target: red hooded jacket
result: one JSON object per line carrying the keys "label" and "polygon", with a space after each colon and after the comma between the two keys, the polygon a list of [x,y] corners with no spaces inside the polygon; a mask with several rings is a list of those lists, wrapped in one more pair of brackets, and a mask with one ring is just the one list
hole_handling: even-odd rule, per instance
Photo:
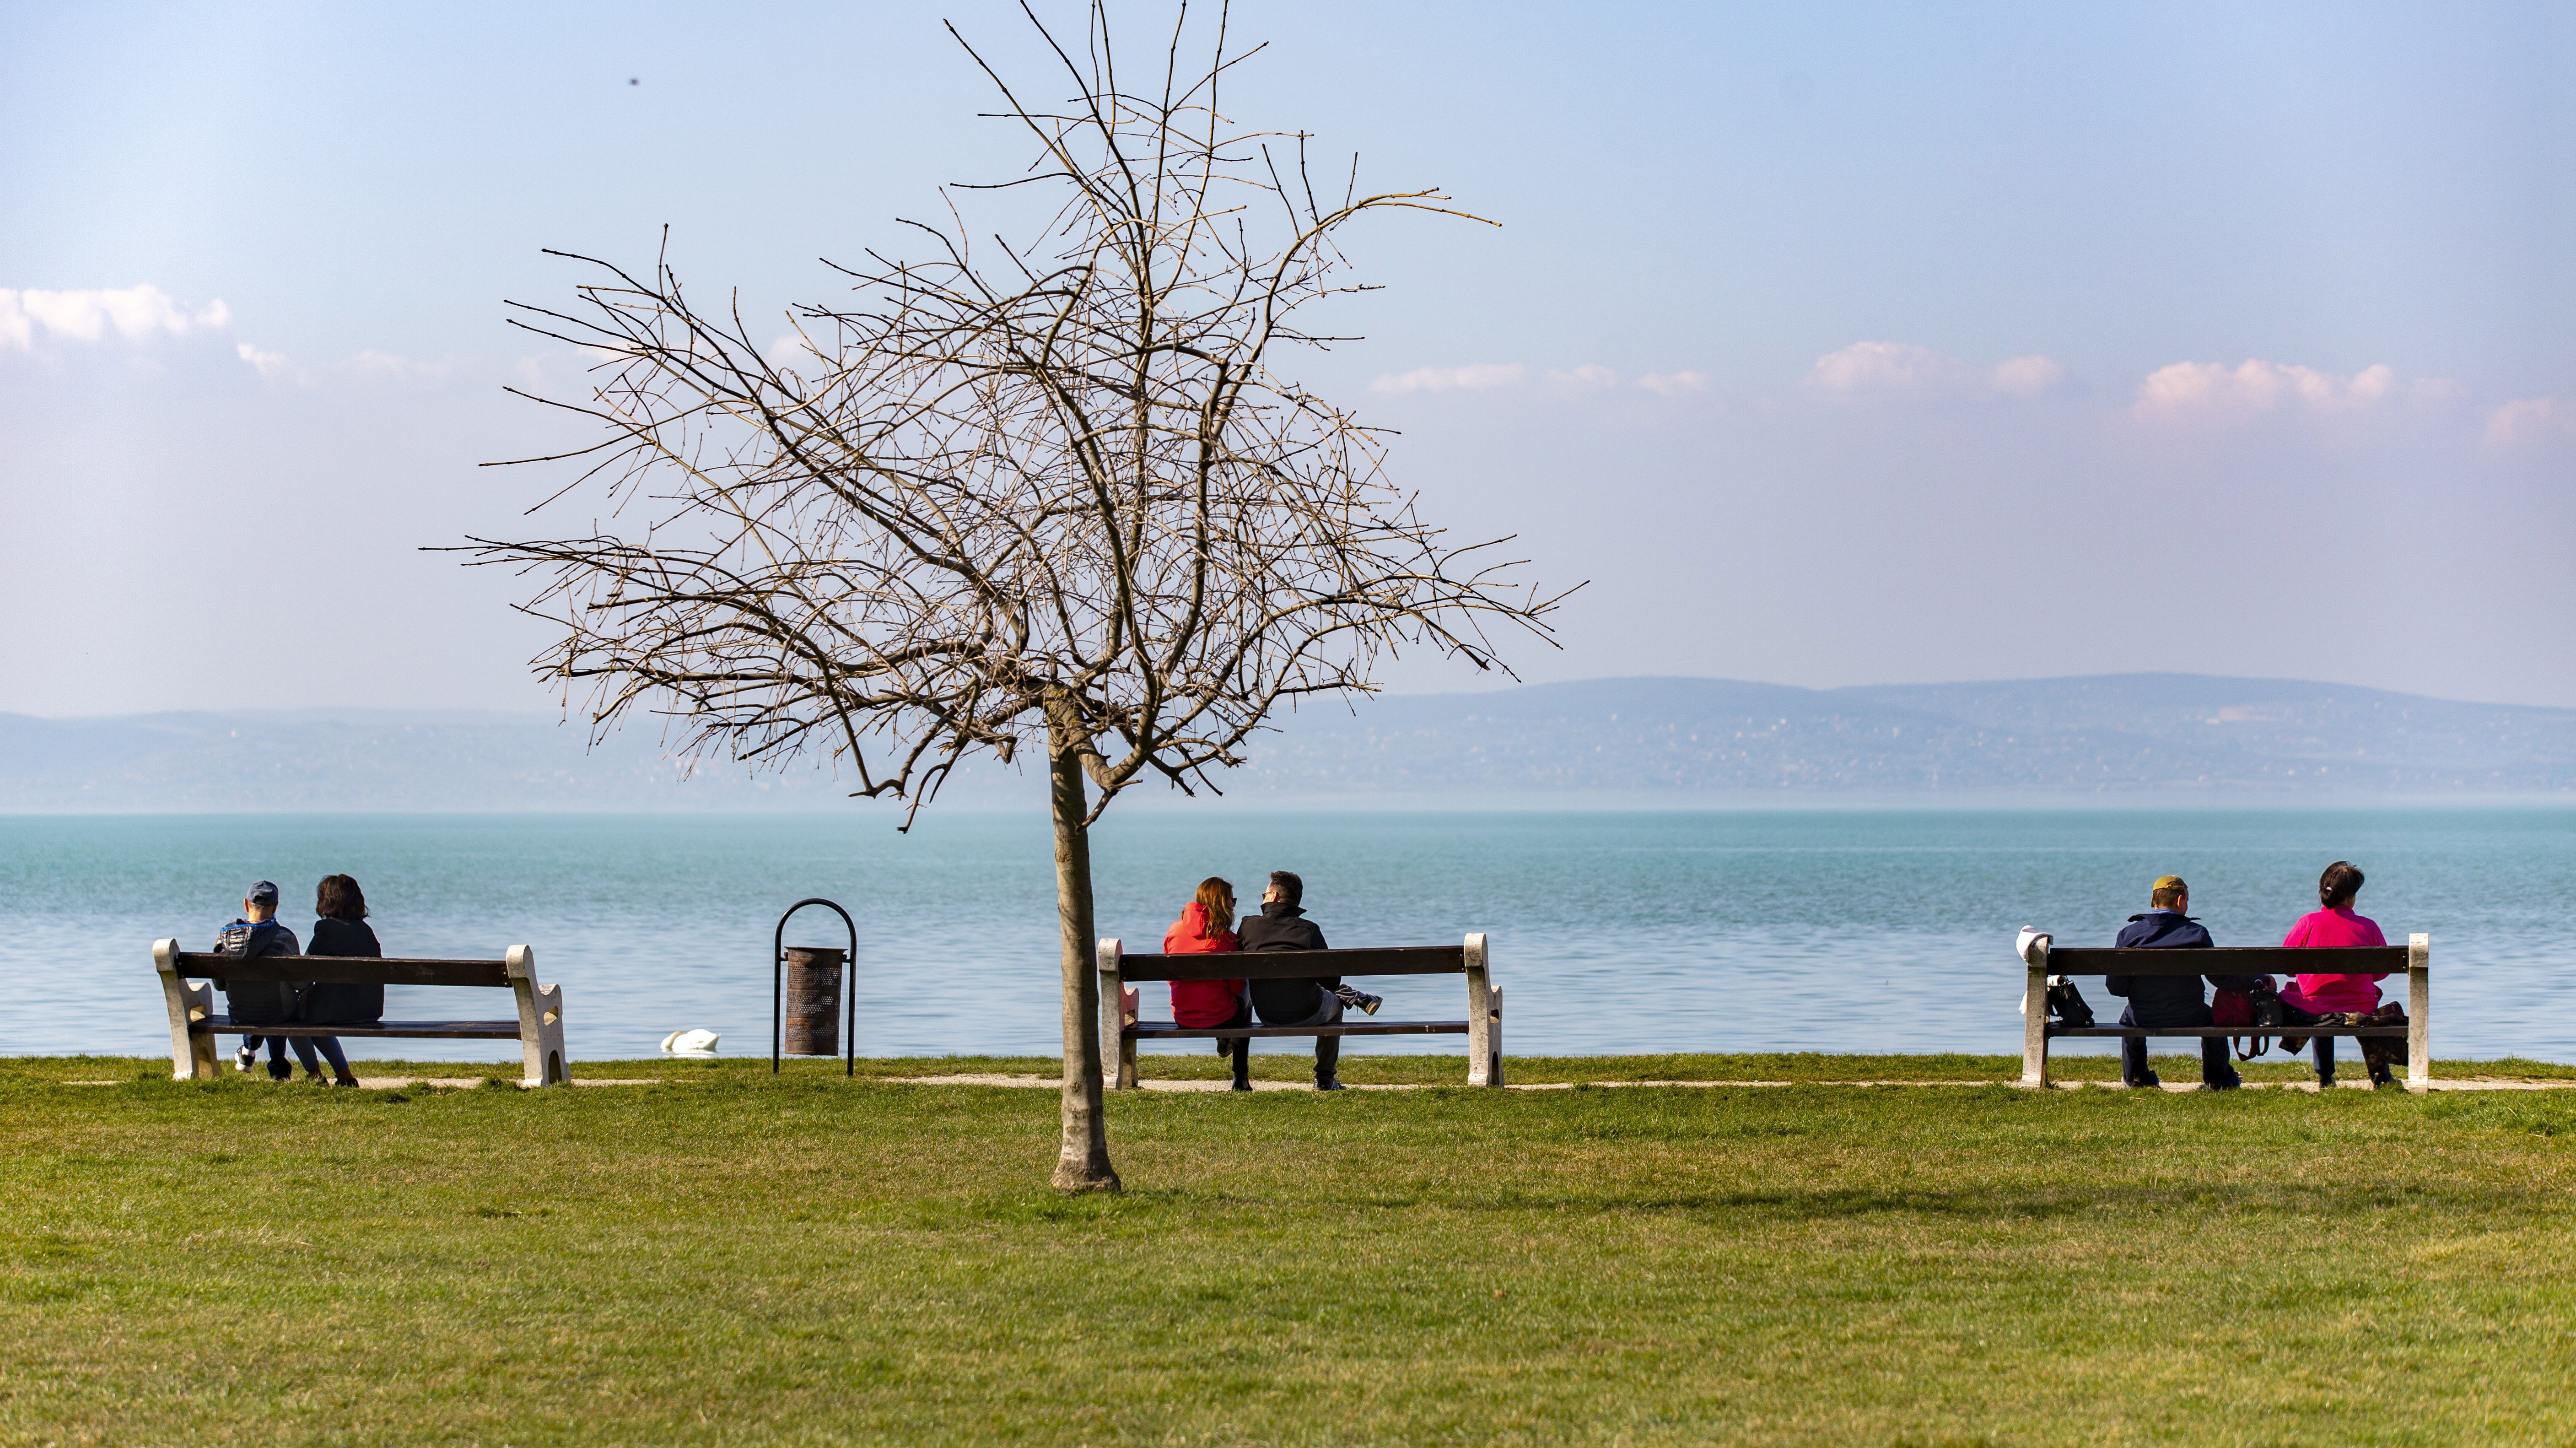
{"label": "red hooded jacket", "polygon": [[[1240,980],[1170,981],[1173,1015],[1177,1025],[1193,1028],[1223,1027],[1234,1021],[1247,982]],[[1211,938],[1202,938],[1209,922],[1205,907],[1193,900],[1166,933],[1163,948],[1166,954],[1231,953],[1239,949],[1238,937],[1230,930]]]}

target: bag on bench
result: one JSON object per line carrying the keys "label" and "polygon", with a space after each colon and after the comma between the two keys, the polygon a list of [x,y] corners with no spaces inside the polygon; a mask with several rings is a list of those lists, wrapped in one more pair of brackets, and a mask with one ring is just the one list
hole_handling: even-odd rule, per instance
{"label": "bag on bench", "polygon": [[[2245,989],[2221,988],[2214,990],[2211,1004],[2212,1024],[2216,1026],[2280,1027],[2285,1021],[2284,1007],[2273,979],[2267,975],[2253,978],[2253,983]],[[2270,1051],[2271,1040],[2265,1035],[2229,1039],[2240,1061],[2250,1061]]]}
{"label": "bag on bench", "polygon": [[2094,1013],[2071,979],[2053,976],[2047,988],[2046,1005],[2049,1016],[2065,1026],[2090,1029],[2095,1023]]}

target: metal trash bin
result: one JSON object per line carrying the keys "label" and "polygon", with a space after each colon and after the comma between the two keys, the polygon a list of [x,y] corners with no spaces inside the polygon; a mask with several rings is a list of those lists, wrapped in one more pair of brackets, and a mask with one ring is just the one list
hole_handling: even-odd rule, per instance
{"label": "metal trash bin", "polygon": [[784,1054],[828,1057],[840,1053],[840,1019],[847,952],[838,947],[786,947],[785,951]]}

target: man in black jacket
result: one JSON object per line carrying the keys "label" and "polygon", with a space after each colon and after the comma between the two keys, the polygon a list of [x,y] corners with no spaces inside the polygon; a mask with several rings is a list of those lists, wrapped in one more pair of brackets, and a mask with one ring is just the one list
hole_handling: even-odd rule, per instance
{"label": "man in black jacket", "polygon": [[[1338,1024],[1346,1005],[1354,1005],[1373,1015],[1381,999],[1346,987],[1338,977],[1249,980],[1254,1011],[1265,1024],[1276,1026],[1321,1026]],[[1302,917],[1302,879],[1292,872],[1279,871],[1271,873],[1260,916],[1243,920],[1236,931],[1243,952],[1281,952],[1325,950],[1330,948],[1318,926]],[[1317,1090],[1341,1090],[1337,1075],[1339,1036],[1317,1037],[1315,1075]]]}
{"label": "man in black jacket", "polygon": [[[252,884],[243,901],[243,916],[222,929],[213,953],[245,958],[300,955],[302,949],[293,931],[274,920],[279,901],[278,886],[263,879]],[[261,980],[217,981],[226,994],[229,1013],[234,1020],[248,1024],[284,1024],[292,1018],[296,999],[291,984]],[[235,1057],[237,1070],[251,1071],[264,1039],[270,1055],[269,1076],[283,1081],[293,1074],[286,1057],[287,1037],[246,1036]]]}
{"label": "man in black jacket", "polygon": [[[2113,976],[2106,977],[2106,991],[2130,1000],[2119,1021],[2126,1026],[2207,1026],[2213,1023],[2200,976]],[[2153,883],[2150,911],[2133,916],[2114,942],[2118,948],[2212,948],[2213,942],[2205,928],[2187,916],[2189,888],[2180,877],[2167,875]],[[2241,1084],[2224,1037],[2204,1037],[2201,1041],[2205,1089],[2233,1089]],[[2162,1083],[2149,1066],[2145,1038],[2130,1037],[2121,1039],[2122,1081],[2129,1087],[2154,1087]],[[2209,977],[2210,983],[2225,988],[2241,988],[2237,977]]]}

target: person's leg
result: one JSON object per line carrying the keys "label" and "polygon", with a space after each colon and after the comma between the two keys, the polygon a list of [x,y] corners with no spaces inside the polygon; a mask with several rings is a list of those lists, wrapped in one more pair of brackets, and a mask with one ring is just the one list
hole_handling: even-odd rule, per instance
{"label": "person's leg", "polygon": [[2210,1037],[2202,1039],[2203,1081],[2205,1089],[2235,1089],[2241,1085],[2241,1078],[2232,1061],[2229,1039],[2221,1037]]}
{"label": "person's leg", "polygon": [[336,1037],[313,1038],[320,1055],[333,1067],[335,1082],[355,1081],[342,1048]]}
{"label": "person's leg", "polygon": [[[272,1035],[265,1038],[269,1055],[268,1074],[273,1080],[282,1081],[291,1079],[293,1068],[288,1059],[288,1038]],[[301,1045],[301,1038],[297,1038],[297,1043]]]}
{"label": "person's leg", "polygon": [[252,1070],[258,1061],[261,1037],[253,1035],[243,1037],[235,1055],[235,1063],[238,1071],[246,1073]]}
{"label": "person's leg", "polygon": [[[2148,1066],[2147,1042],[2143,1037],[2122,1037],[2120,1041],[2121,1077],[2124,1085],[2133,1088],[2159,1086],[2160,1081]],[[2134,1006],[2123,1009],[2119,1025],[2135,1027],[2137,1023]]]}
{"label": "person's leg", "polygon": [[[1234,1039],[1232,1090],[1250,1092],[1249,1057],[1251,1038]],[[1253,1013],[1248,1001],[1238,1005],[1235,1015],[1228,1023],[1228,1028],[1244,1028],[1253,1025]]]}
{"label": "person's leg", "polygon": [[[1336,1075],[1342,1039],[1338,1036],[1320,1036],[1316,1038],[1315,1059],[1315,1081],[1318,1090],[1342,1089]],[[1302,1024],[1318,1026],[1339,1024],[1343,1016],[1343,1003],[1338,997],[1326,990],[1320,1008],[1314,1017]]]}
{"label": "person's leg", "polygon": [[297,1061],[303,1066],[309,1078],[318,1081],[321,1077],[320,1065],[315,1046],[314,1038],[300,1036],[289,1039]]}

